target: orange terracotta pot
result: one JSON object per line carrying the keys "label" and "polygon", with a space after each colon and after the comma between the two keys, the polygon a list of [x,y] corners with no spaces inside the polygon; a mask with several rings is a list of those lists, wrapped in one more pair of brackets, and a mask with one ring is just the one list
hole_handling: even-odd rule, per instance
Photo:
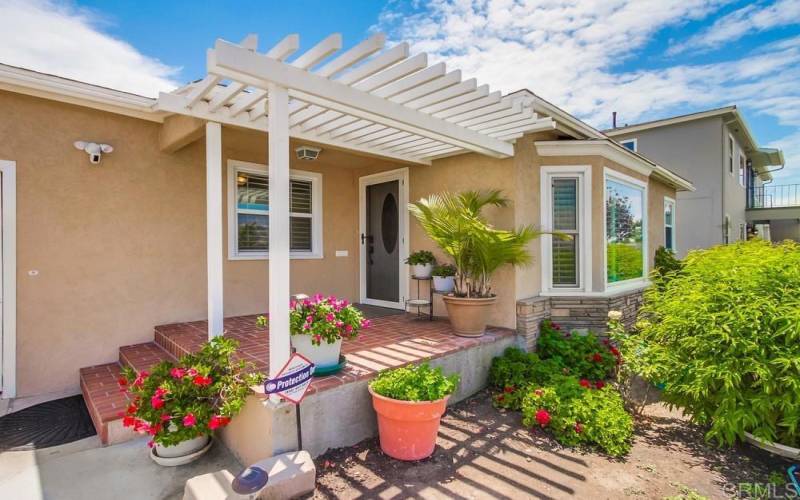
{"label": "orange terracotta pot", "polygon": [[413,402],[396,400],[379,395],[369,388],[373,401],[373,406],[378,416],[379,438],[382,451],[391,457],[399,460],[410,461],[420,460],[430,456],[434,452],[441,416],[445,413],[448,397],[434,401]]}

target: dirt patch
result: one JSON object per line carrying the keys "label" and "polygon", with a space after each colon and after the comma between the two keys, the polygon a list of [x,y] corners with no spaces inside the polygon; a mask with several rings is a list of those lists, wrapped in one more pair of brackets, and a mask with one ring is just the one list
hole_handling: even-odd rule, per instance
{"label": "dirt patch", "polygon": [[[692,424],[680,413],[668,410],[661,404],[651,404],[637,423],[633,449],[626,459],[614,459],[590,450],[575,450],[562,447],[542,430],[531,430],[522,426],[520,413],[501,412],[492,407],[487,393],[483,392],[470,399],[451,407],[443,419],[435,452],[429,459],[411,463],[396,461],[382,454],[377,439],[366,440],[353,447],[332,450],[317,459],[317,490],[313,498],[566,498],[661,498],[692,490],[711,498],[747,497],[737,485],[741,483],[767,483],[771,472],[775,481],[782,476],[787,483],[786,469],[791,463],[747,445],[724,450],[704,441],[702,429]],[[783,495],[784,487],[779,487],[774,493]]]}

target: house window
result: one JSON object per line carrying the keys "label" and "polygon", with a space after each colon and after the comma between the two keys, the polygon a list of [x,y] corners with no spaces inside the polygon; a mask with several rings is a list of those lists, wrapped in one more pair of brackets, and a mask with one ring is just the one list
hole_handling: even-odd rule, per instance
{"label": "house window", "polygon": [[733,137],[729,135],[728,142],[728,161],[729,173],[732,177],[734,174],[734,157],[735,145]]}
{"label": "house window", "polygon": [[552,212],[553,230],[567,236],[560,238],[556,237],[552,238],[552,283],[554,287],[579,287],[579,259],[580,239],[579,216],[579,181],[578,177],[568,178],[559,178],[552,178],[551,190],[552,196]]}
{"label": "house window", "polygon": [[[267,167],[239,162],[231,162],[229,166],[229,255],[231,259],[259,259],[268,257],[269,241],[269,179],[265,172]],[[294,258],[322,258],[321,174],[309,172],[292,171],[290,182],[290,255]]]}
{"label": "house window", "polygon": [[676,251],[675,238],[675,200],[668,198],[664,198],[664,210],[665,248],[672,251]]}
{"label": "house window", "polygon": [[611,173],[607,169],[606,178],[606,219],[606,279],[609,284],[617,283],[644,277],[646,264],[645,256],[646,242],[646,194],[644,182],[616,173]]}
{"label": "house window", "polygon": [[739,157],[739,183],[743,188],[746,184],[746,158],[744,154],[740,150]]}
{"label": "house window", "polygon": [[633,137],[633,139],[624,140],[620,141],[620,144],[624,147],[630,150],[635,152],[638,151],[637,139]]}
{"label": "house window", "polygon": [[591,290],[591,212],[591,166],[542,166],[541,171],[541,226],[557,234],[541,237],[542,267],[542,290],[546,292],[581,291]]}

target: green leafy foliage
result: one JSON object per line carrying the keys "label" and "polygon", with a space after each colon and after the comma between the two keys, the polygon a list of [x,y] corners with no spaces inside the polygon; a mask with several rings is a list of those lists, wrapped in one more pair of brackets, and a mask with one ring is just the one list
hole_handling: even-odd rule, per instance
{"label": "green leafy foliage", "polygon": [[419,250],[421,251],[416,251],[409,255],[405,262],[410,265],[417,265],[434,264],[436,261],[435,257],[432,252],[425,250]]}
{"label": "green leafy foliage", "polygon": [[800,245],[789,241],[776,245],[755,239],[749,241],[690,252],[684,261],[683,269],[661,287],[651,287],[646,293],[637,335],[641,337],[644,376],[653,382],[665,382],[664,399],[684,409],[696,422],[709,425],[708,438],[730,445],[748,431],[760,438],[794,446],[800,445]]}
{"label": "green leafy foliage", "polygon": [[433,276],[442,277],[448,277],[455,276],[456,270],[455,266],[448,264],[438,265],[434,266],[432,274]]}
{"label": "green leafy foliage", "polygon": [[610,455],[615,456],[622,456],[630,451],[633,428],[633,420],[626,411],[619,393],[610,386],[606,385],[599,388],[587,387],[574,376],[554,376],[548,385],[539,387],[531,386],[527,391],[522,404],[523,422],[526,426],[548,428],[559,442],[570,447],[584,444],[597,446]]}
{"label": "green leafy foliage", "polygon": [[[312,298],[301,300],[291,300],[290,305],[290,329],[291,335],[311,335],[312,345],[321,345],[322,341],[331,344],[340,339],[352,339],[357,337],[361,329],[370,327],[370,321],[364,318],[360,311],[346,300],[331,296],[327,297],[317,294]],[[257,325],[264,328],[268,323],[268,318],[260,315],[257,319]]]}
{"label": "green leafy foliage", "polygon": [[655,251],[654,266],[651,278],[657,286],[662,287],[675,276],[683,267],[681,260],[677,259],[673,251],[667,249],[662,246]]}
{"label": "green leafy foliage", "polygon": [[238,345],[236,341],[222,337],[216,337],[204,345],[199,352],[181,357],[178,363],[163,361],[150,370],[137,373],[130,367],[123,368],[123,376],[119,381],[122,390],[126,391],[131,402],[123,418],[123,425],[143,434],[152,436],[151,447],[155,442],[168,447],[202,435],[210,435],[216,429],[225,426],[242,408],[250,391],[250,387],[263,382],[263,375],[254,373],[251,366],[243,361],[233,363],[231,359]]}
{"label": "green leafy foliage", "polygon": [[447,192],[433,195],[409,205],[409,210],[415,216],[426,233],[455,263],[455,295],[465,297],[492,297],[493,293],[490,280],[492,274],[503,265],[526,265],[532,260],[527,248],[529,242],[541,234],[530,225],[513,230],[503,230],[494,228],[481,213],[486,206],[505,207],[510,202],[497,190],[482,191],[467,191],[455,194]]}
{"label": "green leafy foliage", "polygon": [[375,393],[388,398],[404,401],[435,401],[451,394],[456,390],[459,382],[459,374],[445,376],[439,367],[433,369],[427,362],[416,366],[412,365],[387,370],[380,373],[370,382],[370,386]]}
{"label": "green leafy foliage", "polygon": [[592,380],[600,380],[609,377],[618,361],[618,350],[607,341],[600,341],[592,332],[584,335],[562,331],[560,326],[546,319],[540,326],[540,335],[537,346],[537,353],[541,359],[553,359],[562,367],[568,369],[565,373]]}
{"label": "green leafy foliage", "polygon": [[505,350],[504,355],[493,359],[489,374],[489,384],[501,392],[494,397],[494,406],[516,410],[521,409],[522,400],[529,384],[543,384],[548,382],[553,375],[563,372],[564,367],[556,360],[543,360],[535,353],[528,353],[518,348],[510,347]]}

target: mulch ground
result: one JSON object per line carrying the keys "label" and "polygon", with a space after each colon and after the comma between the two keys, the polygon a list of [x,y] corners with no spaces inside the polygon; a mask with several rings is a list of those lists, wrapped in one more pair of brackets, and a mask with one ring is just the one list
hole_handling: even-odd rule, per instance
{"label": "mulch ground", "polygon": [[643,417],[637,419],[633,449],[625,459],[614,459],[592,450],[576,450],[562,447],[544,431],[522,427],[520,412],[500,412],[491,406],[488,392],[483,392],[452,407],[444,416],[433,456],[423,461],[407,463],[394,460],[381,453],[377,439],[366,440],[352,447],[333,450],[317,458],[317,490],[313,498],[586,498],[598,499],[643,498],[661,498],[696,493],[711,498],[748,498],[748,484],[761,483],[775,495],[792,495],[782,487],[767,486],[769,475],[788,483],[787,468],[792,463],[748,445],[725,449],[706,442],[703,437],[704,431],[678,412],[670,411],[658,403],[648,406]]}

